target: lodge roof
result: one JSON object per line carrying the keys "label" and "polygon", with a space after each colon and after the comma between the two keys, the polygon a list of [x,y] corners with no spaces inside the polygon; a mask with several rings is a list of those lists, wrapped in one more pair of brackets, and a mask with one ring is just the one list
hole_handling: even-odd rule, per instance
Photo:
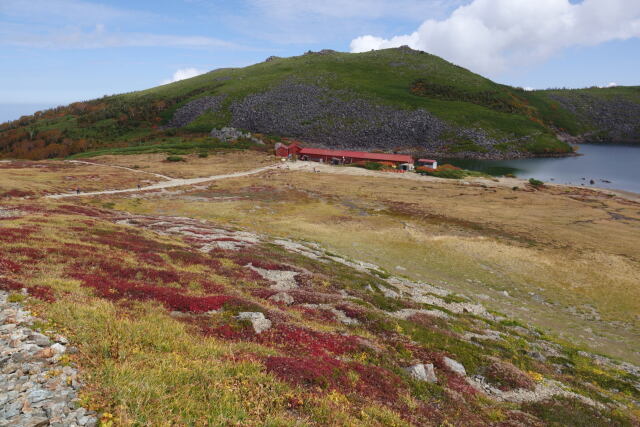
{"label": "lodge roof", "polygon": [[386,161],[406,163],[415,163],[412,157],[408,155],[364,152],[357,151],[335,150],[308,148],[302,148],[299,153],[301,155],[307,155],[330,156],[339,158],[346,157],[356,159],[379,161]]}

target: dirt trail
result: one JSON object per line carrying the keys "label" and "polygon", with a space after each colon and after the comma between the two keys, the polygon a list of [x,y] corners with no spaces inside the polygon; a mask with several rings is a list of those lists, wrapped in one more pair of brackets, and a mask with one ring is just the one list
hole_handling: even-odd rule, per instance
{"label": "dirt trail", "polygon": [[256,174],[279,167],[278,164],[264,167],[242,172],[197,178],[185,179],[176,179],[167,177],[167,181],[156,183],[151,185],[138,188],[134,188],[115,190],[109,190],[81,193],[67,193],[51,195],[46,196],[46,198],[59,199],[73,197],[81,197],[114,194],[138,192],[153,190],[159,190],[169,188],[193,185],[218,180],[247,176]]}
{"label": "dirt trail", "polygon": [[138,173],[142,173],[155,176],[167,180],[172,180],[173,178],[163,175],[151,172],[143,171],[135,169],[122,166],[112,165],[93,162],[82,161],[76,160],[68,160],[68,162],[73,163],[89,165],[116,168],[122,169],[133,172]]}

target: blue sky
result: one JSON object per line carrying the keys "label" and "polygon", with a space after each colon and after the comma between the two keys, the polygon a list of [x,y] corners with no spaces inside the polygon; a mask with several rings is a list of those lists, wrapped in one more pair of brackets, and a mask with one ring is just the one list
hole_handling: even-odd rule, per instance
{"label": "blue sky", "polygon": [[139,0],[0,0],[0,121],[8,120],[44,107],[156,86],[179,75],[184,77],[216,68],[244,66],[261,61],[270,55],[289,56],[324,48],[346,51],[358,51],[404,44],[429,51],[503,83],[534,88],[606,85],[613,82],[623,85],[640,85],[640,2],[636,0],[363,0],[340,1],[268,0]]}

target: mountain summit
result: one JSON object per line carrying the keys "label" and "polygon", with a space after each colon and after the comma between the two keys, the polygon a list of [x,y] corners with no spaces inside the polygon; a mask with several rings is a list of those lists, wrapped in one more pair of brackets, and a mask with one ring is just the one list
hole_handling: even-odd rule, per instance
{"label": "mountain summit", "polygon": [[247,67],[218,69],[196,77],[142,91],[112,96],[37,113],[0,126],[0,148],[2,156],[35,158],[58,157],[98,148],[155,143],[158,139],[178,133],[184,135],[209,133],[212,129],[229,126],[275,137],[291,137],[324,147],[392,151],[448,157],[486,158],[511,158],[570,154],[572,150],[568,142],[605,141],[640,142],[640,87],[627,87],[531,91],[499,84],[428,53],[401,47],[356,54],[323,50],[289,58],[270,57],[264,62]]}

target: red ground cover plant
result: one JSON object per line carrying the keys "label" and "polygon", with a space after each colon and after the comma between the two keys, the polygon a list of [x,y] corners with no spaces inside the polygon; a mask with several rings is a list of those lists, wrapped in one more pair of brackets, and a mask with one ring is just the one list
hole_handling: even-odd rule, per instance
{"label": "red ground cover plant", "polygon": [[19,256],[27,258],[31,260],[36,260],[40,259],[44,257],[44,252],[38,249],[30,247],[13,247],[9,249],[12,256]]}
{"label": "red ground cover plant", "polygon": [[35,227],[26,226],[21,228],[15,227],[0,227],[0,241],[4,241],[10,243],[14,243],[22,240],[28,237],[32,234],[39,230]]}
{"label": "red ground cover plant", "polygon": [[21,290],[21,289],[26,287],[25,285],[21,283],[14,280],[3,277],[0,277],[0,289],[4,290],[5,291],[12,291]]}
{"label": "red ground cover plant", "polygon": [[55,298],[52,289],[48,287],[42,286],[32,286],[27,289],[29,294],[34,297],[47,302],[54,302]]}
{"label": "red ground cover plant", "polygon": [[473,396],[479,392],[474,388],[467,382],[465,378],[455,374],[450,374],[446,376],[446,381],[448,388],[463,394]]}
{"label": "red ground cover plant", "polygon": [[0,272],[3,273],[18,273],[22,271],[22,267],[20,265],[15,262],[8,259],[3,255],[0,259]]}
{"label": "red ground cover plant", "polygon": [[91,207],[87,207],[75,205],[60,205],[53,210],[52,213],[62,214],[79,215],[101,218],[107,218],[112,216],[112,213],[109,211],[99,209]]}
{"label": "red ground cover plant", "polygon": [[337,294],[333,294],[313,292],[297,290],[287,291],[294,299],[296,303],[301,304],[328,304],[337,302],[342,300],[343,298]]}
{"label": "red ground cover plant", "polygon": [[304,318],[317,321],[330,323],[336,321],[335,315],[331,311],[324,309],[319,309],[307,307],[297,306],[292,309],[301,312]]}
{"label": "red ground cover plant", "polygon": [[13,189],[8,191],[1,194],[0,193],[0,198],[12,198],[27,197],[35,195],[35,193],[31,191],[26,191],[15,189]]}
{"label": "red ground cover plant", "polygon": [[300,327],[280,324],[262,333],[256,337],[256,341],[267,346],[274,346],[290,353],[298,355],[325,356],[330,354],[339,355],[354,351],[361,347],[358,336],[347,336],[320,332]]}
{"label": "red ground cover plant", "polygon": [[345,304],[340,304],[335,306],[335,308],[344,312],[346,316],[360,321],[365,323],[370,320],[366,309],[359,307],[355,307],[351,305]]}
{"label": "red ground cover plant", "polygon": [[407,389],[400,377],[389,371],[380,367],[352,362],[344,362],[330,357],[322,356],[309,358],[301,357],[268,357],[264,362],[267,371],[273,373],[281,379],[294,384],[324,390],[337,390],[345,394],[356,393],[361,396],[374,399],[387,404],[393,405],[397,402],[401,390]]}
{"label": "red ground cover plant", "polygon": [[492,357],[490,359],[492,363],[485,369],[484,375],[489,381],[497,385],[500,390],[507,391],[521,388],[529,390],[534,390],[536,385],[531,377],[510,363]]}
{"label": "red ground cover plant", "polygon": [[109,280],[104,277],[99,275],[86,274],[75,276],[83,281],[83,286],[94,288],[99,296],[112,300],[121,300],[123,299],[145,301],[152,300],[161,302],[168,310],[195,313],[202,313],[222,308],[225,303],[232,301],[235,297],[226,295],[204,296],[196,296],[186,295],[182,290],[174,288],[152,286],[124,280]]}
{"label": "red ground cover plant", "polygon": [[179,246],[158,242],[154,240],[148,239],[136,233],[128,231],[94,230],[92,236],[82,238],[81,240],[92,243],[97,243],[137,253],[154,252],[161,252],[169,250],[181,249]]}
{"label": "red ground cover plant", "polygon": [[46,251],[48,255],[56,255],[65,258],[73,259],[84,258],[94,254],[98,251],[95,247],[88,245],[73,243],[65,243],[64,245],[57,247],[47,248]]}

